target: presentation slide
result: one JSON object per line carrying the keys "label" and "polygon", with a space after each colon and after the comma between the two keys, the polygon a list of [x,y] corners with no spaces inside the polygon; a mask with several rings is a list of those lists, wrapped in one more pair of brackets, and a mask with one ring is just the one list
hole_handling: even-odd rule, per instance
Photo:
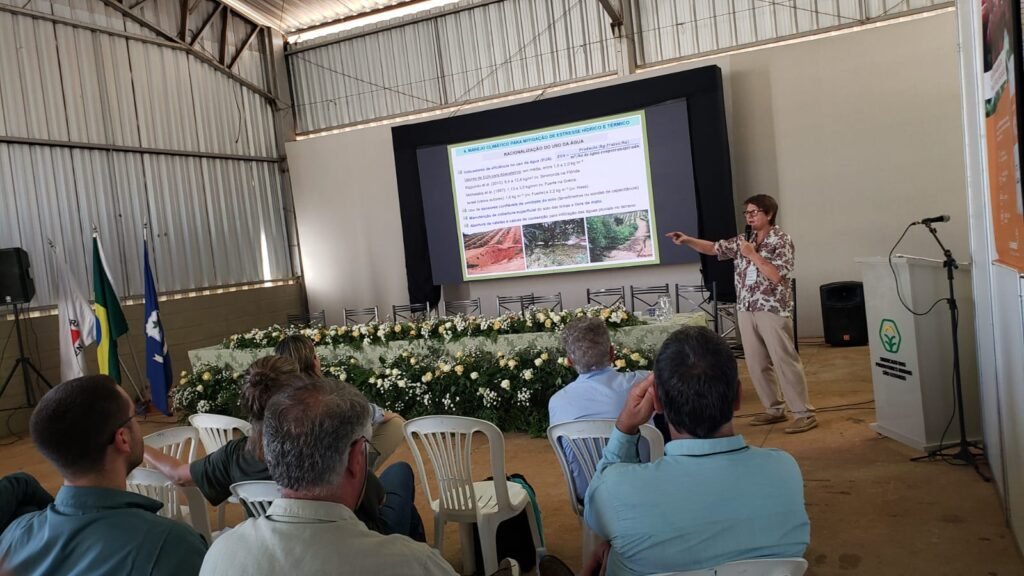
{"label": "presentation slide", "polygon": [[463,280],[659,263],[656,225],[644,110],[484,140],[447,146],[456,221],[459,237]]}

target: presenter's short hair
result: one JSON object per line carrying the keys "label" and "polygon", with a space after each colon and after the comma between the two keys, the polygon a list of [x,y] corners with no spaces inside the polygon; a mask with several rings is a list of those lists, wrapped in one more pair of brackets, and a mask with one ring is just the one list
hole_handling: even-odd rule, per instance
{"label": "presenter's short hair", "polygon": [[763,194],[758,194],[748,198],[743,202],[744,206],[748,205],[753,205],[766,214],[769,218],[771,225],[775,225],[778,212],[778,203],[773,197]]}

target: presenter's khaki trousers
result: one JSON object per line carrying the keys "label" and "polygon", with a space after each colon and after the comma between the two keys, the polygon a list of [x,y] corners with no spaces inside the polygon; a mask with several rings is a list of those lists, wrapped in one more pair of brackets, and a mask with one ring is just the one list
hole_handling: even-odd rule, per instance
{"label": "presenter's khaki trousers", "polygon": [[[767,413],[774,415],[783,415],[786,404],[796,418],[813,415],[815,408],[809,404],[806,380],[803,366],[794,344],[792,318],[769,312],[755,312],[739,311],[738,320],[746,363],[755,389]],[[780,386],[784,397],[778,396]],[[773,366],[778,385],[773,378]]]}

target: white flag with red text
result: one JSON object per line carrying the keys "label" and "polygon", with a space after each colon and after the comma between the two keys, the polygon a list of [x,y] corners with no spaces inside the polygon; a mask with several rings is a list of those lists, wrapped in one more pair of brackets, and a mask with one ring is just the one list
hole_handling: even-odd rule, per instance
{"label": "white flag with red text", "polygon": [[58,304],[61,369],[61,382],[84,376],[84,348],[95,341],[95,315],[91,305],[73,280],[73,274],[69,267],[58,264],[60,279],[60,295]]}

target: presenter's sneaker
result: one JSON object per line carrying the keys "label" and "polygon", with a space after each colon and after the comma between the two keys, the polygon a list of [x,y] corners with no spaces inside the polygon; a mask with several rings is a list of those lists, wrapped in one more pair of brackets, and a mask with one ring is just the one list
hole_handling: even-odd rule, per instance
{"label": "presenter's sneaker", "polygon": [[808,431],[818,426],[818,424],[815,416],[811,415],[811,416],[800,417],[795,420],[792,425],[785,428],[784,432],[788,434],[794,434]]}
{"label": "presenter's sneaker", "polygon": [[753,426],[760,426],[773,424],[787,421],[787,418],[784,413],[777,414],[777,415],[769,413],[765,413],[754,416],[749,423]]}

